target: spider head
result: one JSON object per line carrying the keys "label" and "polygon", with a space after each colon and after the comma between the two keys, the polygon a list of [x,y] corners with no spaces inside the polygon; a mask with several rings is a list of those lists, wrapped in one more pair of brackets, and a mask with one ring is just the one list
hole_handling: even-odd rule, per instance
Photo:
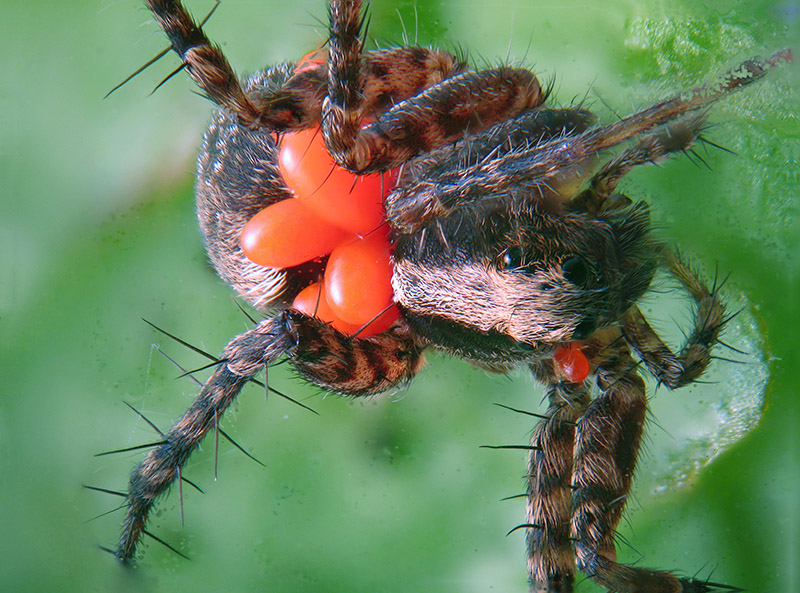
{"label": "spider head", "polygon": [[627,204],[596,216],[583,212],[546,212],[530,207],[519,208],[506,200],[485,202],[471,211],[463,211],[426,227],[420,234],[396,237],[393,285],[396,297],[412,327],[442,347],[463,356],[487,362],[499,360],[523,360],[532,356],[532,351],[549,352],[553,344],[588,338],[596,329],[616,323],[624,313],[649,287],[659,260],[660,246],[651,238],[648,206],[644,203]]}

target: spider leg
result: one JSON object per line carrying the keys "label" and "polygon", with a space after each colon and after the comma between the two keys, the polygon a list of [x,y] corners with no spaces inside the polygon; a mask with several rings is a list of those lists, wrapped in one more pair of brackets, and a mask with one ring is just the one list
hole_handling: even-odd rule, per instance
{"label": "spider leg", "polygon": [[281,356],[293,353],[295,346],[284,316],[280,315],[263,321],[253,329],[234,338],[225,349],[223,355],[224,363],[217,367],[189,408],[164,438],[165,443],[150,452],[134,470],[130,478],[127,496],[127,511],[123,526],[123,531],[115,554],[119,559],[127,561],[133,558],[138,543],[145,532],[148,515],[158,497],[165,492],[179,476],[180,470],[208,432],[214,428],[216,420],[234,400],[248,380],[266,365],[276,361]]}
{"label": "spider leg", "polygon": [[360,9],[361,2],[356,0],[332,0],[330,4],[330,52],[328,64],[328,94],[323,103],[322,114],[323,131],[329,152],[340,165],[355,172],[369,172],[384,171],[402,164],[418,154],[459,140],[467,130],[479,131],[542,104],[546,95],[535,76],[526,69],[505,67],[456,75],[392,107],[377,121],[362,130],[362,125],[365,114],[363,96],[361,92],[363,73],[361,66],[363,47],[360,37],[363,27]]}
{"label": "spider leg", "polygon": [[630,490],[647,410],[647,402],[644,383],[638,373],[628,345],[622,340],[618,327],[599,331],[586,347],[593,364],[597,366],[597,384],[601,392],[591,403],[576,424],[572,485],[573,489],[571,529],[578,568],[601,586],[618,593],[707,593],[738,588],[689,577],[679,577],[669,572],[624,565],[616,562],[615,535]]}
{"label": "spider leg", "polygon": [[648,593],[654,591],[679,593],[683,590],[680,580],[670,573],[617,564],[614,537],[631,485],[646,415],[647,403],[644,382],[636,371],[636,366],[624,341],[614,340],[603,349],[601,365],[598,369],[597,382],[601,392],[578,421],[575,430],[574,464],[572,482],[574,490],[573,495],[572,534],[575,541],[575,553],[579,569],[602,586],[620,593]]}
{"label": "spider leg", "polygon": [[724,75],[721,82],[701,86],[633,114],[609,125],[527,146],[478,161],[466,167],[444,171],[417,188],[418,199],[430,204],[461,204],[488,195],[497,195],[511,190],[528,193],[531,201],[537,201],[546,191],[550,183],[566,171],[589,167],[597,153],[689,113],[695,113],[734,90],[757,81],[782,61],[791,60],[790,50],[783,50],[764,60],[749,60]]}
{"label": "spider leg", "polygon": [[236,114],[243,125],[252,126],[258,121],[260,112],[243,90],[236,75],[219,47],[212,44],[179,0],[146,0],[147,5],[171,42],[173,50],[179,55],[188,73],[198,86],[216,103],[229,109]]}
{"label": "spider leg", "polygon": [[[453,144],[430,152],[406,165],[402,182],[387,198],[385,202],[387,217],[396,230],[409,235],[420,232],[431,220],[445,217],[476,202],[486,203],[494,194],[490,191],[495,180],[491,169],[477,169],[477,175],[460,180],[461,184],[486,189],[486,193],[478,192],[463,194],[436,191],[436,184],[449,182],[447,172],[452,169],[464,170],[482,162],[500,159],[505,155],[556,138],[563,139],[572,135],[582,133],[594,123],[595,118],[591,112],[577,108],[545,108],[541,107],[499,124],[484,132],[469,136]],[[558,183],[553,179],[553,188]]]}
{"label": "spider leg", "polygon": [[[466,66],[450,53],[427,48],[412,47],[384,49],[366,52],[360,61],[358,96],[361,116],[376,119],[380,113],[453,75],[461,72]],[[316,58],[309,62],[302,59],[296,64],[291,66],[292,74],[282,85],[246,89],[262,112],[256,127],[277,131],[306,128],[316,124],[322,119],[323,101],[328,91],[329,72],[326,53],[320,50]]]}
{"label": "spider leg", "polygon": [[296,350],[289,362],[303,378],[329,391],[348,396],[364,396],[383,392],[412,378],[422,365],[422,351],[426,344],[420,342],[421,338],[414,336],[404,323],[397,324],[387,332],[366,338],[351,338],[339,332],[320,320],[289,309],[284,313],[293,323],[297,341]]}
{"label": "spider leg", "polygon": [[585,211],[595,215],[606,207],[615,207],[619,202],[614,198],[619,195],[614,193],[620,180],[634,168],[640,165],[662,161],[672,153],[687,150],[699,136],[705,124],[706,114],[702,109],[674,119],[641,136],[633,147],[627,149],[606,163],[592,178],[587,189],[570,201],[570,209]]}
{"label": "spider leg", "polygon": [[[190,76],[209,98],[235,115],[238,123],[251,129],[264,128],[271,131],[309,127],[320,120],[323,99],[327,88],[327,67],[325,63],[300,64],[291,67],[293,75],[280,85],[254,89],[251,83],[242,85],[221,49],[212,43],[179,0],[146,0],[146,4],[167,36]],[[364,85],[357,90],[364,99],[364,109],[368,113],[383,109],[393,102],[403,100],[463,69],[464,65],[455,57],[448,53],[424,48],[399,48],[365,53],[363,68]]]}
{"label": "spider leg", "polygon": [[551,360],[532,367],[535,377],[549,384],[548,395],[550,404],[546,414],[548,418],[537,425],[531,439],[532,450],[529,456],[526,515],[527,527],[526,547],[531,593],[569,593],[573,590],[574,570],[574,558],[570,533],[570,523],[572,499],[571,475],[575,432],[575,423],[584,411],[589,401],[588,389],[582,384],[560,382],[555,378]]}
{"label": "spider leg", "polygon": [[410,378],[421,365],[421,351],[424,346],[410,336],[408,329],[398,326],[379,336],[363,339],[352,339],[332,329],[320,321],[293,310],[286,310],[261,322],[254,328],[232,339],[223,352],[222,362],[203,386],[189,408],[164,437],[162,444],[150,452],[132,472],[126,496],[127,510],[120,539],[115,554],[120,560],[129,561],[134,557],[138,543],[146,532],[146,521],[155,503],[180,476],[181,470],[191,455],[250,379],[263,368],[286,356],[297,371],[307,379],[329,390],[352,396],[367,395],[383,391]]}
{"label": "spider leg", "polygon": [[668,251],[666,255],[668,271],[676,278],[689,293],[696,303],[696,307],[693,313],[693,329],[678,355],[674,354],[663,342],[649,324],[637,307],[632,307],[623,318],[623,332],[626,340],[641,358],[647,367],[661,383],[672,389],[688,384],[698,378],[706,368],[711,360],[710,349],[716,343],[725,323],[731,318],[726,316],[725,306],[718,297],[717,288],[709,289],[692,269],[677,256]]}

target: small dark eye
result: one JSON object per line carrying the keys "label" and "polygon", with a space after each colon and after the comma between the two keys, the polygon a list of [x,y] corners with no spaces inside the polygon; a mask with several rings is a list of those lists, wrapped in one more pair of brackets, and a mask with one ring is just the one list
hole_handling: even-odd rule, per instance
{"label": "small dark eye", "polygon": [[566,280],[576,286],[584,288],[587,286],[590,278],[590,271],[589,266],[585,259],[579,256],[574,256],[569,258],[562,263],[562,274]]}
{"label": "small dark eye", "polygon": [[516,269],[522,267],[522,249],[518,246],[510,246],[503,254],[501,260],[504,269]]}

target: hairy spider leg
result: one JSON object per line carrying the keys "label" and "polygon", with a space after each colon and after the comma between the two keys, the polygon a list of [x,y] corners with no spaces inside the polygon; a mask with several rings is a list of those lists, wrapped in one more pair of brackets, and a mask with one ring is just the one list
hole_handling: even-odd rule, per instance
{"label": "hairy spider leg", "polygon": [[650,371],[662,384],[672,389],[691,383],[703,373],[711,359],[710,348],[719,341],[719,334],[732,316],[727,316],[724,304],[718,297],[719,285],[709,289],[697,274],[675,254],[668,251],[665,255],[667,262],[667,269],[682,285],[692,297],[696,306],[693,312],[693,329],[677,356],[663,342],[647,322],[638,307],[632,307],[623,318],[623,330],[625,338]]}
{"label": "hairy spider leg", "polygon": [[[179,0],[146,0],[146,4],[167,36],[190,76],[211,100],[235,114],[237,122],[246,127],[271,131],[308,127],[320,120],[322,102],[327,90],[327,64],[315,64],[302,68],[284,84],[265,93],[243,87],[221,49],[207,38],[200,25],[195,21]],[[367,52],[358,67],[363,69],[363,85],[357,89],[364,101],[365,113],[370,114],[383,109],[393,102],[401,101],[436,83],[463,70],[465,65],[452,54],[426,48],[399,48]]]}
{"label": "hairy spider leg", "polygon": [[364,338],[350,338],[320,320],[290,309],[283,313],[291,322],[297,337],[296,348],[289,362],[299,374],[308,381],[325,389],[346,396],[366,396],[386,391],[411,379],[419,370],[423,364],[422,351],[428,344],[411,332],[405,324],[400,324],[381,334]]}
{"label": "hairy spider leg", "polygon": [[[593,580],[607,589],[620,593],[705,593],[721,590],[739,590],[733,587],[690,577],[679,577],[670,572],[629,566],[616,562],[615,534],[630,491],[647,411],[647,402],[644,384],[626,341],[621,339],[620,328],[603,331],[589,348],[597,350],[592,363],[598,362],[597,384],[601,391],[576,424],[572,484],[573,489],[571,531],[578,568]],[[690,339],[684,350],[699,346]]]}
{"label": "hairy spider leg", "polygon": [[358,0],[332,0],[330,4],[330,53],[328,65],[328,94],[323,103],[322,127],[328,150],[339,165],[354,172],[380,172],[401,165],[418,154],[457,141],[468,131],[476,132],[518,115],[541,104],[547,97],[534,74],[525,69],[505,67],[458,74],[392,107],[373,124],[362,129],[365,113],[361,91],[363,73],[361,67],[363,44],[361,37],[364,28]]}
{"label": "hairy spider leg", "polygon": [[[459,201],[441,201],[431,200],[431,191],[422,191],[428,180],[436,182],[442,170],[452,168],[455,163],[460,171],[469,168],[483,161],[496,159],[511,152],[520,150],[555,139],[563,139],[585,132],[595,121],[595,115],[580,107],[564,108],[541,107],[494,126],[484,132],[466,136],[461,140],[452,144],[429,152],[406,165],[402,183],[389,194],[385,201],[387,216],[395,230],[407,235],[419,234],[432,220],[444,218],[459,208],[468,208],[486,196],[470,195]],[[491,184],[491,180],[478,177],[471,181],[478,185]],[[540,188],[550,190],[550,186]]]}
{"label": "hairy spider leg", "polygon": [[[690,578],[682,579],[670,573],[617,564],[614,537],[630,490],[647,410],[645,387],[629,350],[633,348],[650,371],[670,389],[695,381],[710,363],[710,351],[727,319],[716,285],[710,290],[680,257],[665,250],[663,258],[668,271],[681,283],[695,302],[692,331],[678,355],[673,354],[652,329],[635,304],[624,316],[621,327],[600,331],[585,348],[596,371],[600,394],[589,404],[581,385],[571,393],[553,377],[548,377],[549,367],[531,367],[536,377],[550,385],[550,420],[539,423],[531,441],[537,446],[529,457],[528,513],[528,551],[531,591],[537,593],[565,593],[572,590],[573,570],[572,544],[579,569],[604,587],[624,593],[707,591],[714,584]],[[608,207],[629,204],[630,200],[613,193],[619,180],[637,165],[662,159],[670,153],[687,148],[698,135],[704,121],[703,112],[694,112],[668,122],[640,138],[636,145],[608,162],[591,180],[588,189],[572,199],[572,209],[596,213]],[[566,415],[573,423],[556,422]],[[567,472],[571,472],[571,484],[564,483]],[[564,453],[565,446],[574,445],[574,450]]]}
{"label": "hairy spider leg", "polygon": [[625,150],[604,164],[598,172],[592,177],[586,190],[571,200],[571,209],[597,214],[607,207],[609,199],[614,202],[614,208],[620,204],[612,198],[619,195],[614,193],[620,180],[634,168],[640,165],[662,161],[673,153],[690,150],[704,128],[707,113],[700,109],[675,118],[639,137],[634,146]]}
{"label": "hairy spider leg", "polygon": [[783,50],[764,60],[748,60],[725,75],[720,82],[701,86],[637,112],[609,125],[596,128],[585,133],[554,138],[544,142],[534,143],[478,161],[459,169],[444,169],[414,183],[404,183],[401,189],[403,195],[410,195],[429,212],[448,212],[483,195],[496,195],[513,188],[529,188],[531,201],[536,201],[553,178],[570,169],[574,169],[583,163],[588,167],[599,152],[675,119],[687,113],[695,113],[734,90],[757,81],[782,62],[791,60],[791,50]]}
{"label": "hairy spider leg", "polygon": [[[652,591],[671,593],[691,593],[709,591],[721,585],[690,578],[680,578],[671,573],[617,564],[614,537],[630,490],[647,410],[645,386],[630,352],[631,347],[658,379],[672,389],[696,380],[710,362],[710,351],[725,323],[724,307],[717,295],[717,286],[711,289],[677,256],[665,254],[668,270],[681,282],[696,303],[693,322],[694,328],[678,356],[674,355],[649,326],[637,307],[633,306],[623,319],[622,326],[598,331],[584,348],[595,370],[600,394],[587,406],[587,397],[578,388],[569,393],[562,384],[551,387],[551,419],[537,425],[532,442],[540,448],[530,454],[528,522],[528,545],[531,591],[535,593],[567,593],[572,590],[572,565],[567,563],[568,542],[573,541],[578,568],[604,587],[622,593],[648,593]],[[546,366],[532,367],[537,378],[551,384],[556,381],[552,376],[548,382]],[[570,500],[565,501],[564,471],[571,471]],[[550,424],[564,415],[564,409],[574,418],[574,424]],[[574,441],[574,450],[566,454],[572,464],[565,462],[563,448]],[[567,536],[561,520],[570,516],[571,530]],[[554,396],[561,402],[562,410],[555,405]]]}
{"label": "hairy spider leg", "polygon": [[584,412],[591,399],[586,384],[559,382],[555,375],[552,360],[531,365],[534,376],[548,386],[549,407],[545,414],[548,418],[539,422],[534,430],[531,440],[532,449],[528,461],[526,520],[528,524],[526,546],[529,580],[532,593],[567,593],[572,591],[575,568],[574,555],[570,530],[570,519],[572,515],[572,497],[573,453],[576,423]]}
{"label": "hairy spider leg", "polygon": [[132,472],[126,496],[127,510],[119,543],[114,555],[125,562],[134,558],[137,545],[146,531],[147,516],[157,500],[180,476],[182,468],[207,434],[215,427],[224,413],[250,378],[267,366],[287,356],[297,372],[306,379],[328,390],[351,396],[363,396],[381,392],[410,379],[420,369],[423,344],[411,336],[407,329],[397,328],[380,335],[363,339],[350,339],[317,319],[292,310],[287,310],[260,322],[256,327],[232,339],[225,348],[219,365],[204,385],[189,408],[164,437],[162,444],[148,453]]}
{"label": "hairy spider leg", "polygon": [[236,114],[243,125],[252,126],[258,121],[260,114],[258,109],[244,92],[235,73],[219,47],[212,44],[179,0],[146,0],[147,5],[171,42],[173,50],[179,55],[188,73],[198,86],[216,103],[229,109]]}
{"label": "hairy spider leg", "polygon": [[[598,331],[584,347],[595,369],[600,394],[590,402],[588,390],[584,384],[559,383],[548,362],[530,365],[535,377],[550,385],[548,418],[536,426],[531,442],[533,448],[529,457],[527,523],[527,547],[531,593],[569,593],[573,590],[574,566],[608,589],[622,593],[701,593],[725,586],[691,578],[681,578],[669,572],[627,566],[616,562],[615,534],[630,491],[647,411],[645,387],[621,327],[613,327]],[[684,351],[696,345],[690,338]]]}
{"label": "hairy spider leg", "polygon": [[647,410],[644,381],[639,375],[626,343],[618,341],[605,349],[603,365],[597,371],[597,384],[601,391],[578,421],[575,431],[574,465],[572,480],[573,491],[572,536],[575,541],[575,553],[579,569],[604,587],[623,593],[642,593],[654,591],[681,591],[678,579],[669,573],[632,567],[616,563],[615,534],[631,485]]}
{"label": "hairy spider leg", "polygon": [[158,497],[167,491],[174,481],[179,478],[180,470],[205,436],[210,431],[250,378],[266,365],[274,362],[284,355],[292,352],[294,346],[283,316],[263,321],[251,330],[234,338],[225,349],[221,363],[206,382],[189,408],[164,437],[164,443],[151,451],[137,466],[130,477],[126,500],[127,510],[119,543],[115,553],[118,558],[126,561],[133,558],[138,543],[145,532],[147,518]]}
{"label": "hairy spider leg", "polygon": [[[653,330],[637,306],[631,307],[622,318],[622,326],[625,339],[653,375],[671,390],[690,383],[703,373],[711,360],[710,349],[718,340],[719,334],[727,321],[725,307],[718,295],[719,287],[716,281],[710,290],[703,281],[679,255],[669,250],[663,250],[663,260],[667,271],[678,281],[694,300],[693,328],[679,354],[673,354]],[[606,208],[629,203],[629,199],[614,192],[620,179],[638,165],[663,159],[673,152],[684,151],[699,137],[705,122],[705,112],[695,111],[658,127],[640,138],[636,144],[605,164],[591,180],[587,189],[571,201],[571,208],[596,213]]]}

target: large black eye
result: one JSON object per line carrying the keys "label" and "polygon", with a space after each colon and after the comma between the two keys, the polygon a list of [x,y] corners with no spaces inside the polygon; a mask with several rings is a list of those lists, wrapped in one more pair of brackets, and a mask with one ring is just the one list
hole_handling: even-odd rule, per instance
{"label": "large black eye", "polygon": [[503,268],[508,270],[519,269],[522,265],[522,249],[518,246],[510,246],[503,254],[501,260]]}
{"label": "large black eye", "polygon": [[597,326],[597,320],[591,317],[587,317],[581,321],[575,329],[571,339],[576,340],[582,340],[588,338],[593,333]]}
{"label": "large black eye", "polygon": [[590,278],[590,269],[588,264],[585,259],[579,256],[574,256],[565,260],[562,264],[562,273],[565,279],[572,284],[579,287],[584,288],[588,285]]}

